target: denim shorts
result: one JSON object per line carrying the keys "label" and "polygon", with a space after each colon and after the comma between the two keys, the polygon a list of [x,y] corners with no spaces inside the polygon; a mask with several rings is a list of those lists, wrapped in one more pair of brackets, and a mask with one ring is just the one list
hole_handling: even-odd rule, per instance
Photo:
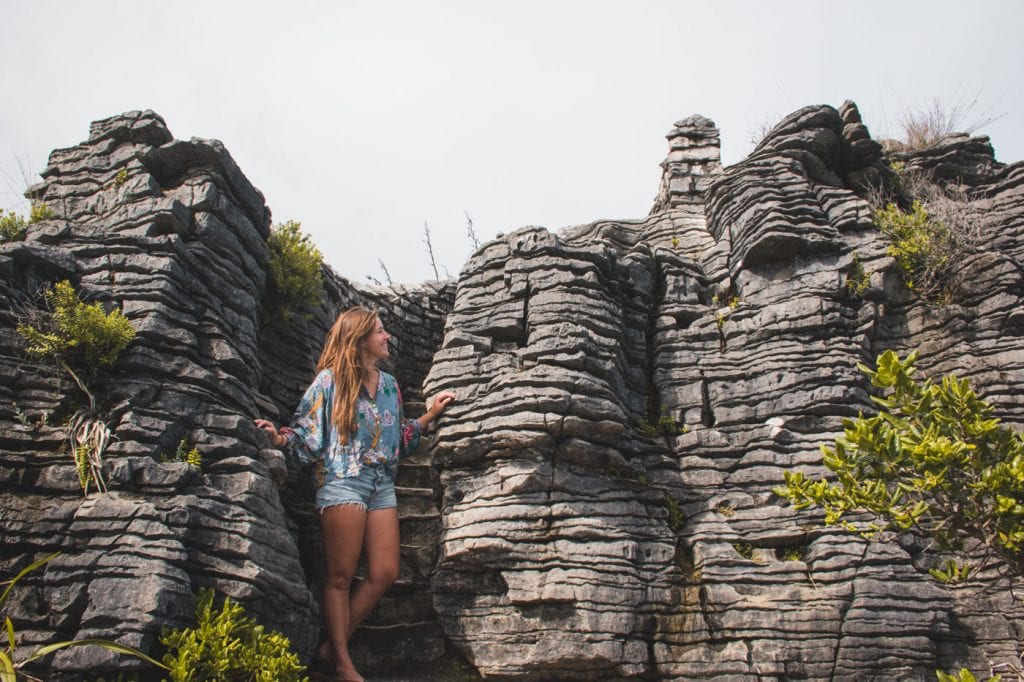
{"label": "denim shorts", "polygon": [[353,477],[328,479],[317,491],[315,506],[322,513],[327,507],[346,504],[356,504],[368,511],[397,507],[397,502],[393,477],[385,465],[364,465],[359,474]]}

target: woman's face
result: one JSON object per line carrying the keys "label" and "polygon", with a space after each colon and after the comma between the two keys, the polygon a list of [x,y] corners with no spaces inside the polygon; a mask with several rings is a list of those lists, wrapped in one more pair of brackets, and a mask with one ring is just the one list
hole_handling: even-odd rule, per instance
{"label": "woman's face", "polygon": [[371,364],[375,364],[380,361],[389,357],[389,352],[388,343],[390,336],[386,331],[378,318],[374,323],[374,331],[366,339],[363,344],[363,352],[366,358]]}

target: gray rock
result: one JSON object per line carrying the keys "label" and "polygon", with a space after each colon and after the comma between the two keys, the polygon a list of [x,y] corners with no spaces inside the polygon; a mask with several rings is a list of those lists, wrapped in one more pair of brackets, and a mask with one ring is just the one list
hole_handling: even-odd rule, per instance
{"label": "gray rock", "polygon": [[[851,101],[837,108],[811,105],[785,117],[744,162],[721,168],[718,130],[710,119],[695,115],[675,123],[654,208],[644,220],[595,222],[554,232],[533,225],[498,236],[471,256],[458,281],[372,290],[325,270],[325,304],[285,327],[266,317],[269,209],[218,141],[176,141],[154,112],[133,112],[94,123],[86,143],[54,152],[32,196],[53,206],[56,217],[33,226],[24,240],[0,248],[0,517],[3,523],[0,575],[8,576],[55,548],[64,553],[15,589],[9,607],[25,651],[58,639],[99,636],[149,649],[163,627],[189,624],[196,587],[215,587],[309,655],[319,632],[317,597],[324,574],[310,472],[291,470],[252,423],[257,415],[285,421],[310,380],[323,338],[338,311],[356,303],[378,308],[395,341],[389,368],[399,377],[411,417],[421,413],[425,396],[449,388],[460,397],[399,473],[402,561],[399,580],[353,639],[353,653],[370,679],[451,679],[469,668],[495,679],[932,679],[935,670],[968,667],[979,673],[1018,655],[1020,581],[1000,578],[990,590],[939,585],[927,573],[942,560],[911,536],[869,543],[823,524],[820,512],[792,510],[773,494],[788,469],[824,474],[819,447],[841,433],[842,419],[872,408],[870,387],[855,367],[886,349],[920,348],[923,374],[967,376],[1009,425],[1024,427],[1024,315],[1020,314],[1024,249],[1024,164],[999,164],[987,139],[953,135],[930,149],[893,157],[944,182],[960,184],[979,210],[984,247],[962,261],[963,283],[955,300],[939,309],[907,291],[862,196],[867,185],[893,181],[887,160]],[[115,365],[93,379],[114,434],[104,470],[110,491],[83,498],[60,423],[82,401],[73,383],[51,367],[26,361],[15,327],[21,314],[40,307],[38,288],[69,277],[89,299],[122,306],[138,335]],[[140,663],[90,647],[51,656],[36,669],[45,676],[138,670]],[[166,461],[183,438],[203,454],[202,468]],[[861,298],[844,293],[855,255],[870,278]],[[664,415],[677,429],[650,428]]]}

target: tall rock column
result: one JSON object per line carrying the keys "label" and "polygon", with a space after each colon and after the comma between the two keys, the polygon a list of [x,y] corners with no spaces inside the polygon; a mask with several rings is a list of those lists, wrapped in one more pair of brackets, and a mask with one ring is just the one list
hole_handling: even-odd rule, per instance
{"label": "tall rock column", "polygon": [[676,122],[667,136],[670,150],[668,156],[662,163],[663,172],[657,197],[651,211],[651,215],[673,208],[691,205],[702,205],[704,195],[716,175],[721,172],[720,141],[719,131],[712,120],[700,115],[694,115]]}

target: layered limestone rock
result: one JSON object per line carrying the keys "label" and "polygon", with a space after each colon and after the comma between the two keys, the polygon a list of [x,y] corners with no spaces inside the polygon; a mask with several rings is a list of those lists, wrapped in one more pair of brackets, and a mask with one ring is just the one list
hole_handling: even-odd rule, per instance
{"label": "layered limestone rock", "polygon": [[[910,538],[871,543],[823,525],[815,512],[796,513],[773,493],[788,469],[823,473],[819,448],[841,433],[841,419],[872,409],[869,385],[856,368],[887,348],[922,350],[922,370],[932,376],[951,371],[969,377],[1009,424],[1024,425],[1024,408],[1015,394],[1022,381],[1020,224],[1024,215],[1019,179],[1024,165],[998,165],[984,139],[955,138],[906,162],[935,168],[934,178],[967,183],[972,201],[983,202],[988,245],[963,263],[968,286],[946,307],[931,306],[906,290],[862,197],[856,192],[891,175],[852,104],[803,108],[781,122],[745,161],[720,171],[706,141],[718,139],[710,120],[694,117],[677,123],[656,207],[645,221],[596,224],[555,235],[538,228],[522,229],[485,246],[466,266],[428,382],[429,390],[454,389],[463,397],[444,422],[435,452],[443,490],[441,556],[433,581],[435,606],[448,634],[485,677],[525,679],[930,679],[936,668],[970,667],[979,671],[1014,660],[1024,613],[1003,579],[996,590],[942,587],[926,571],[938,560]],[[850,295],[843,286],[856,257],[871,277],[864,297]],[[679,151],[693,147],[689,135],[703,143],[694,177],[674,177],[691,171]],[[684,432],[644,435],[663,414]]]}
{"label": "layered limestone rock", "polygon": [[[287,325],[266,314],[270,210],[218,141],[176,141],[154,112],[135,112],[94,123],[86,143],[52,153],[43,181],[28,192],[53,210],[53,218],[32,225],[25,240],[0,245],[0,376],[0,473],[3,528],[0,575],[8,576],[49,551],[63,552],[16,591],[11,612],[24,648],[58,639],[105,637],[149,650],[163,625],[181,627],[192,623],[195,589],[206,585],[243,603],[249,613],[287,635],[304,655],[312,649],[319,627],[317,600],[321,561],[309,477],[297,471],[285,482],[283,458],[251,422],[259,416],[285,421],[310,380],[326,331],[339,310],[358,303],[378,308],[396,337],[392,366],[417,410],[422,379],[440,339],[441,317],[451,298],[444,285],[375,290],[358,287],[326,270],[325,304]],[[85,399],[68,377],[43,363],[27,362],[15,326],[42,303],[41,291],[61,279],[69,279],[87,300],[120,306],[138,334],[114,366],[91,383],[114,435],[106,455],[108,492],[83,499],[75,467],[66,451],[64,422]],[[48,661],[49,672],[132,667],[133,663],[91,646],[66,650]],[[429,569],[411,562],[421,547],[410,544],[399,590],[422,592]],[[201,451],[203,468],[162,461],[183,439]]]}
{"label": "layered limestone rock", "polygon": [[[870,542],[823,525],[820,513],[796,512],[773,493],[788,469],[824,474],[819,448],[841,433],[843,419],[872,409],[869,385],[855,367],[886,349],[921,350],[920,371],[934,377],[953,371],[970,379],[1008,424],[1024,428],[1024,316],[1021,312],[1024,164],[997,163],[987,139],[954,135],[927,150],[892,157],[942,182],[960,184],[983,237],[981,247],[963,260],[959,292],[940,307],[907,290],[863,199],[869,187],[894,183],[893,171],[852,104],[806,107],[783,120],[743,162],[722,169],[715,123],[696,115],[674,125],[655,206],[642,221],[602,221],[556,233],[529,226],[486,243],[467,263],[457,284],[368,290],[326,271],[325,304],[287,326],[266,315],[269,209],[217,141],[176,141],[153,112],[135,112],[95,123],[85,144],[55,152],[34,195],[55,210],[54,218],[33,225],[25,240],[0,245],[0,506],[0,575],[7,576],[54,549],[64,553],[18,587],[10,608],[24,647],[71,637],[104,636],[147,649],[163,625],[188,625],[196,587],[209,585],[230,596],[309,655],[317,634],[321,553],[308,472],[290,471],[251,423],[256,415],[285,420],[311,378],[325,332],[339,310],[355,303],[378,307],[395,341],[391,363],[415,415],[425,394],[448,388],[457,393],[433,441],[402,467],[398,480],[403,543],[400,579],[352,642],[370,679],[403,667],[417,678],[452,679],[464,668],[435,672],[458,651],[486,679],[558,680],[629,679],[933,679],[935,668],[968,667],[980,674],[1018,654],[1024,614],[1003,577],[993,587],[941,585],[927,574],[941,560],[913,536]],[[111,492],[82,498],[60,424],[83,400],[61,372],[26,361],[15,324],[41,305],[39,289],[66,277],[90,299],[122,306],[139,334],[115,365],[92,384],[115,432],[106,470]],[[130,669],[138,663],[83,647],[45,661],[47,674]],[[184,438],[203,453],[202,469],[159,461]],[[858,265],[869,275],[866,292],[853,296],[844,285]]]}

